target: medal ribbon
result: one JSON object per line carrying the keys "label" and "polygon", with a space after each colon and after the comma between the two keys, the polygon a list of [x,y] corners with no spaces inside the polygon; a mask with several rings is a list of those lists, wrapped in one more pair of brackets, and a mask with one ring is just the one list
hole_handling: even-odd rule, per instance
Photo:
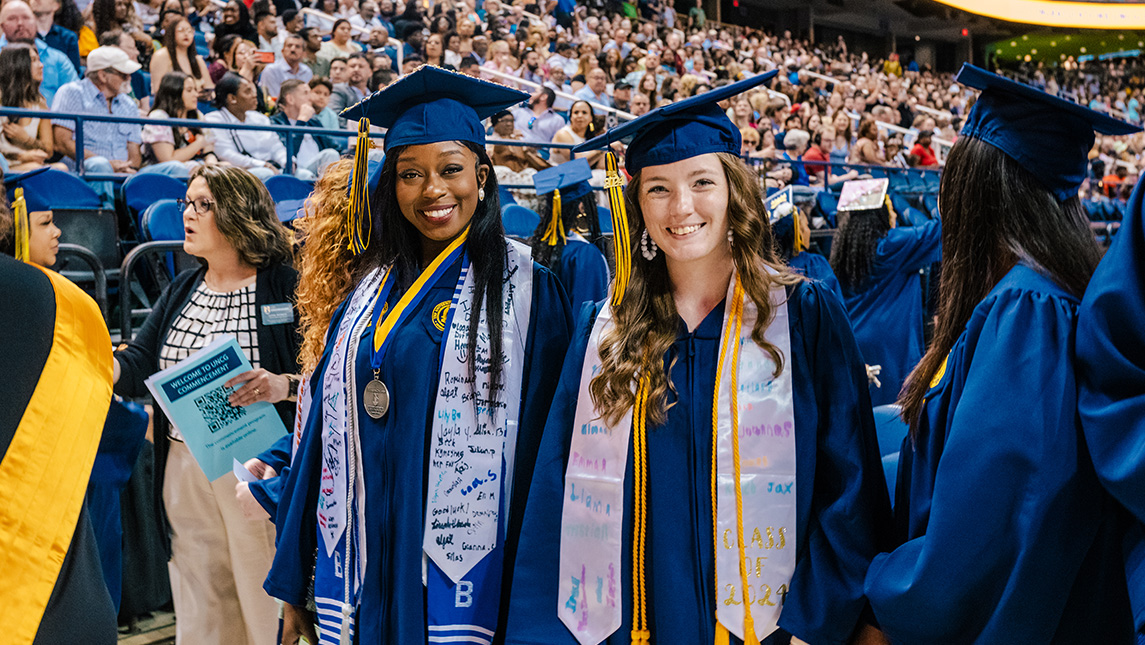
{"label": "medal ribbon", "polygon": [[381,367],[385,353],[388,348],[387,341],[390,337],[390,333],[399,326],[418,305],[441,276],[461,254],[469,231],[467,227],[428,265],[391,310],[385,305],[393,283],[391,279],[392,267],[388,269],[379,288],[372,315],[373,339],[373,353],[371,359],[372,368],[377,372]]}

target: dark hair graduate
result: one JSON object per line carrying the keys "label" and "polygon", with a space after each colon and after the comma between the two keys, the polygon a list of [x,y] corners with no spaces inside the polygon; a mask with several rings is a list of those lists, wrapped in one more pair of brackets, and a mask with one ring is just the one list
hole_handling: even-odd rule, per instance
{"label": "dark hair graduate", "polygon": [[[594,194],[590,193],[573,199],[561,199],[561,222],[565,232],[579,228],[587,229],[589,242],[599,246],[602,235]],[[545,198],[542,212],[546,214],[541,220],[528,242],[532,248],[532,256],[533,260],[551,270],[559,277],[559,261],[562,256],[565,243],[564,238],[558,238],[556,245],[550,245],[543,239],[553,216],[554,195],[550,193]]]}
{"label": "dark hair graduate", "polygon": [[841,285],[848,289],[859,289],[869,276],[874,264],[878,242],[890,231],[890,215],[886,205],[879,208],[851,212],[836,234],[831,250],[830,263]]}
{"label": "dark hair graduate", "polygon": [[[488,324],[490,351],[490,380],[494,387],[500,383],[503,367],[502,331],[503,327],[503,277],[507,263],[507,251],[502,222],[497,183],[492,162],[483,146],[465,141],[457,141],[477,156],[474,172],[483,164],[490,169],[483,187],[486,197],[478,203],[469,226],[467,249],[475,280],[475,301],[470,313],[468,343],[471,348],[477,345],[479,315],[483,304]],[[422,255],[419,231],[402,215],[396,196],[397,161],[408,146],[396,146],[386,153],[378,187],[371,197],[371,211],[373,219],[375,242],[367,248],[368,260],[362,263],[356,281],[366,272],[375,268],[393,265],[396,289],[407,290],[421,273],[420,262]],[[468,353],[470,376],[475,372],[475,351]]]}
{"label": "dark hair graduate", "polygon": [[906,382],[900,397],[903,417],[910,425],[914,434],[931,381],[961,333],[976,306],[1018,261],[1025,262],[1080,299],[1101,257],[1079,199],[1076,195],[1061,202],[1032,174],[1000,150],[973,137],[960,137],[953,147],[941,179],[939,206],[943,221],[942,241],[943,253],[935,332],[931,345]]}

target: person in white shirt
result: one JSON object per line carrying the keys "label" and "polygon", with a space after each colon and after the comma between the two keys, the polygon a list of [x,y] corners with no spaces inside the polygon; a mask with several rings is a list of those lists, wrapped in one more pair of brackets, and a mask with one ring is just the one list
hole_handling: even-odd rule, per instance
{"label": "person in white shirt", "polygon": [[258,51],[270,52],[274,52],[276,62],[282,61],[282,50],[284,42],[284,34],[279,33],[276,18],[271,12],[260,12],[255,19],[255,23],[256,29],[259,35]]}
{"label": "person in white shirt", "polygon": [[357,34],[358,39],[362,42],[368,42],[370,33],[374,29],[383,29],[385,25],[377,18],[378,10],[378,4],[372,0],[364,0],[361,4],[358,12],[348,18],[350,24],[360,30]]}
{"label": "person in white shirt", "polygon": [[[276,132],[268,131],[242,130],[225,130],[219,129],[215,138],[215,153],[220,160],[248,171],[263,180],[280,172],[285,164],[286,150]],[[216,86],[215,103],[217,110],[206,115],[204,121],[229,124],[242,123],[258,125],[270,125],[269,118],[255,111],[257,104],[257,89],[249,80],[228,72]]]}

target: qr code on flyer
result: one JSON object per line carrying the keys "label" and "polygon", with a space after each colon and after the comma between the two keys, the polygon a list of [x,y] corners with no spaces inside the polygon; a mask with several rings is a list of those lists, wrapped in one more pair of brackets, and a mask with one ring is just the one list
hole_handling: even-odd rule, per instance
{"label": "qr code on flyer", "polygon": [[245,416],[247,410],[243,407],[233,407],[228,403],[228,398],[233,389],[221,386],[193,400],[196,407],[204,419],[212,433],[218,431],[233,422]]}

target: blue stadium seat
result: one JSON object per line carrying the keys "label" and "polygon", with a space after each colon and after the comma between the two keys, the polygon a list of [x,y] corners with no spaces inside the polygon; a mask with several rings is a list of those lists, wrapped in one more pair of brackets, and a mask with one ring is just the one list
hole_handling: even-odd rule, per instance
{"label": "blue stadium seat", "polygon": [[289,175],[274,175],[266,180],[265,184],[273,199],[277,202],[288,200],[304,200],[313,192],[313,185],[296,177]]}
{"label": "blue stadium seat", "polygon": [[154,203],[145,210],[142,219],[142,230],[145,237],[148,241],[179,241],[185,238],[183,219],[183,212],[176,200],[170,199],[163,199]]}
{"label": "blue stadium seat", "polygon": [[904,170],[893,170],[888,171],[889,185],[888,190],[892,192],[910,192],[911,187],[909,178]]}
{"label": "blue stadium seat", "polygon": [[597,205],[598,215],[598,221],[602,235],[607,235],[611,236],[613,233],[611,211],[608,207]]}
{"label": "blue stadium seat", "polygon": [[515,237],[525,239],[531,236],[539,225],[541,220],[539,215],[526,207],[514,203],[502,205],[502,216],[503,224],[506,234]]}
{"label": "blue stadium seat", "polygon": [[815,208],[817,212],[813,215],[822,217],[829,222],[831,228],[835,228],[836,216],[839,196],[827,191],[821,191],[816,196],[816,203]]}
{"label": "blue stadium seat", "polygon": [[[37,208],[38,204],[47,205],[46,208],[59,209],[100,209],[102,205],[99,195],[84,181],[77,176],[67,172],[54,169],[50,169],[19,182],[23,188],[28,203],[29,211],[44,210],[45,208]],[[8,196],[11,201],[13,197],[14,187],[10,187]]]}
{"label": "blue stadium seat", "polygon": [[925,170],[920,172],[926,189],[926,193],[935,195],[939,192],[940,182],[940,172],[936,170]]}
{"label": "blue stadium seat", "polygon": [[901,416],[901,407],[895,404],[873,407],[874,417],[878,439],[880,455],[885,456],[899,451],[903,441],[907,434],[908,426]]}
{"label": "blue stadium seat", "polygon": [[173,200],[183,198],[186,193],[186,185],[181,181],[172,177],[155,173],[143,173],[130,176],[122,183],[121,192],[124,203],[129,210],[128,215],[138,224],[139,230],[143,231],[142,214],[149,206],[162,199],[169,199]]}

